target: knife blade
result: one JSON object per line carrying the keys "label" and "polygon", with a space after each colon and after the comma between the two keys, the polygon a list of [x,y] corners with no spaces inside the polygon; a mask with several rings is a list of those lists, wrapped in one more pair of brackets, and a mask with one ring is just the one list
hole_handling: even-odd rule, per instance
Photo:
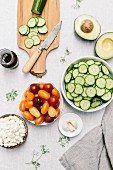
{"label": "knife blade", "polygon": [[59,31],[60,31],[62,23],[62,22],[63,21],[59,22],[47,37],[41,45],[36,51],[30,58],[24,66],[22,70],[24,73],[28,73],[31,69],[37,60],[40,56],[42,52],[44,49],[47,50],[53,42],[57,36]]}

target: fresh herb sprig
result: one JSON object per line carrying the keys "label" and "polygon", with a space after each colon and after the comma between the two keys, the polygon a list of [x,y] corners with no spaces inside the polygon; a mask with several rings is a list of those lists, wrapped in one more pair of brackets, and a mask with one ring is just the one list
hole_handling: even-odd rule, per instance
{"label": "fresh herb sprig", "polygon": [[34,166],[36,170],[40,167],[40,165],[39,161],[43,155],[47,154],[48,152],[49,154],[49,149],[45,147],[47,146],[45,145],[41,145],[40,148],[41,148],[40,151],[42,153],[36,152],[34,149],[33,154],[33,156],[31,161],[25,164],[30,164]]}
{"label": "fresh herb sprig", "polygon": [[62,147],[65,147],[67,143],[68,144],[70,142],[70,138],[65,136],[61,136],[63,137],[60,137],[58,142],[59,142]]}
{"label": "fresh herb sprig", "polygon": [[12,91],[7,93],[6,92],[6,97],[7,101],[14,101],[18,95],[17,90],[12,89]]}
{"label": "fresh herb sprig", "polygon": [[73,0],[75,1],[73,7],[73,8],[77,9],[80,8],[80,5],[83,0]]}
{"label": "fresh herb sprig", "polygon": [[66,56],[70,55],[71,53],[71,52],[67,47],[65,51],[63,58],[62,56],[60,60],[62,63],[66,62]]}

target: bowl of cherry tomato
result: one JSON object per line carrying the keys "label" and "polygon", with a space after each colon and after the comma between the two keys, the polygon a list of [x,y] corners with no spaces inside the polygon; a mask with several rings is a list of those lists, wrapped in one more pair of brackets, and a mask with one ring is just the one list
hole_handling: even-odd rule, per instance
{"label": "bowl of cherry tomato", "polygon": [[53,122],[59,117],[62,110],[63,102],[63,100],[60,92],[50,83],[37,83],[39,84],[34,83],[30,85],[24,93],[22,99],[22,100],[19,105],[19,109],[22,113],[23,117],[25,118],[32,123],[38,125],[47,125]]}

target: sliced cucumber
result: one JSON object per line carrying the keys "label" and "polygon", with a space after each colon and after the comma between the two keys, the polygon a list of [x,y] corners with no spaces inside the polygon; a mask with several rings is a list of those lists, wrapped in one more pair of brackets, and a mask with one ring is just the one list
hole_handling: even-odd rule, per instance
{"label": "sliced cucumber", "polygon": [[99,78],[103,76],[103,74],[104,73],[100,72],[98,78],[99,76]]}
{"label": "sliced cucumber", "polygon": [[74,105],[78,107],[80,107],[80,102],[74,102]]}
{"label": "sliced cucumber", "polygon": [[113,88],[113,80],[111,78],[107,78],[109,79],[106,79],[106,88],[110,90],[111,89]]}
{"label": "sliced cucumber", "polygon": [[105,101],[109,101],[112,97],[112,95],[110,91],[106,93],[102,96],[103,101],[104,100]]}
{"label": "sliced cucumber", "polygon": [[76,81],[72,80],[69,82],[74,84],[75,82]]}
{"label": "sliced cucumber", "polygon": [[87,66],[85,64],[81,64],[83,65],[80,65],[78,71],[81,73],[86,73],[87,71]]}
{"label": "sliced cucumber", "polygon": [[43,26],[38,28],[38,30],[40,34],[44,34],[48,32],[48,29],[46,25]]}
{"label": "sliced cucumber", "polygon": [[74,69],[73,72],[73,77],[76,78],[78,74],[78,69]]}
{"label": "sliced cucumber", "polygon": [[26,33],[24,34],[27,35],[28,35],[30,31],[29,26],[28,29]]}
{"label": "sliced cucumber", "polygon": [[101,63],[97,61],[95,61],[96,66],[97,65],[101,65]]}
{"label": "sliced cucumber", "polygon": [[73,98],[69,92],[67,92],[66,95],[69,100],[73,100]]}
{"label": "sliced cucumber", "polygon": [[83,97],[87,97],[86,90],[88,88],[84,88],[84,90],[82,94]]}
{"label": "sliced cucumber", "polygon": [[34,35],[33,37],[32,35],[32,38],[34,42],[34,46],[38,45],[39,43],[40,45],[40,38],[38,36]]}
{"label": "sliced cucumber", "polygon": [[75,65],[72,64],[68,67],[67,72],[68,72],[73,70],[73,66]]}
{"label": "sliced cucumber", "polygon": [[76,64],[74,64],[74,68],[78,68],[78,63]]}
{"label": "sliced cucumber", "polygon": [[77,102],[82,100],[83,98],[80,94],[78,97],[74,98],[74,101]]}
{"label": "sliced cucumber", "polygon": [[95,64],[94,64],[90,66],[89,67],[89,73],[92,75],[98,75],[100,71],[99,66]]}
{"label": "sliced cucumber", "polygon": [[65,89],[68,90],[68,84],[65,84]]}
{"label": "sliced cucumber", "polygon": [[100,101],[96,101],[92,103],[91,106],[93,108],[95,108],[101,105],[101,102]]}
{"label": "sliced cucumber", "polygon": [[86,92],[87,96],[92,98],[93,97],[96,95],[96,89],[93,87],[88,87],[86,90]]}
{"label": "sliced cucumber", "polygon": [[75,87],[75,85],[71,83],[69,83],[67,89],[68,87],[68,91],[71,93],[74,91]]}
{"label": "sliced cucumber", "polygon": [[97,92],[97,96],[101,96],[105,94],[106,90],[105,92],[105,89],[101,89],[98,87],[96,87]]}
{"label": "sliced cucumber", "polygon": [[80,102],[80,106],[82,110],[88,110],[90,107],[90,101],[88,100],[83,100]]}
{"label": "sliced cucumber", "polygon": [[74,98],[79,96],[73,92],[72,91],[71,96]]}
{"label": "sliced cucumber", "polygon": [[89,65],[93,65],[94,64],[94,60],[88,60],[86,63]]}
{"label": "sliced cucumber", "polygon": [[36,25],[37,25],[39,20],[36,16],[35,21],[36,19]]}
{"label": "sliced cucumber", "polygon": [[78,83],[75,87],[75,93],[78,94],[82,94],[83,93],[83,89],[81,85],[79,84]]}
{"label": "sliced cucumber", "polygon": [[103,65],[102,68],[102,70],[105,75],[109,75],[109,70],[107,69],[108,68]]}
{"label": "sliced cucumber", "polygon": [[98,87],[103,89],[104,87],[105,89],[106,83],[106,82],[104,78],[100,78],[96,80],[96,84]]}
{"label": "sliced cucumber", "polygon": [[37,26],[40,27],[46,24],[46,23],[45,19],[44,19],[40,17],[38,17],[38,22]]}
{"label": "sliced cucumber", "polygon": [[85,79],[85,82],[89,85],[93,85],[95,82],[95,77],[92,75],[87,75]]}
{"label": "sliced cucumber", "polygon": [[110,78],[106,75],[101,76],[105,79]]}
{"label": "sliced cucumber", "polygon": [[91,100],[93,98],[89,97],[84,97],[85,100]]}
{"label": "sliced cucumber", "polygon": [[92,102],[100,101],[101,99],[96,97],[94,98],[93,98]]}
{"label": "sliced cucumber", "polygon": [[34,28],[30,28],[30,32],[34,32],[38,33],[38,27],[32,27]]}
{"label": "sliced cucumber", "polygon": [[84,85],[84,81],[85,82],[83,77],[77,76],[75,79],[75,84],[79,84]]}
{"label": "sliced cucumber", "polygon": [[87,63],[85,62],[79,62],[78,67],[81,65],[86,65],[88,67]]}
{"label": "sliced cucumber", "polygon": [[28,27],[32,28],[36,26],[37,23],[36,22],[35,18],[30,18],[27,25],[28,25]]}
{"label": "sliced cucumber", "polygon": [[73,74],[70,73],[66,74],[65,79],[65,83],[68,83],[71,79],[72,75]]}
{"label": "sliced cucumber", "polygon": [[19,27],[19,33],[22,35],[27,35],[27,34],[29,30],[28,26],[24,25],[23,25]]}
{"label": "sliced cucumber", "polygon": [[30,38],[32,38],[32,36],[37,36],[37,33],[33,31],[29,33],[28,36]]}
{"label": "sliced cucumber", "polygon": [[34,43],[32,39],[30,38],[26,38],[24,42],[26,48],[30,49],[31,48],[32,48]]}

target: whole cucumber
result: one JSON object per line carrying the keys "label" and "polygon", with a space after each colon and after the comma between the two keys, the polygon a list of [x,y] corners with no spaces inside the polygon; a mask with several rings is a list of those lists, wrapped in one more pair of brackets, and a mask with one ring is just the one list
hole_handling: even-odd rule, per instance
{"label": "whole cucumber", "polygon": [[32,10],[31,11],[36,14],[40,15],[42,12],[47,0],[34,0],[33,7],[32,5]]}

